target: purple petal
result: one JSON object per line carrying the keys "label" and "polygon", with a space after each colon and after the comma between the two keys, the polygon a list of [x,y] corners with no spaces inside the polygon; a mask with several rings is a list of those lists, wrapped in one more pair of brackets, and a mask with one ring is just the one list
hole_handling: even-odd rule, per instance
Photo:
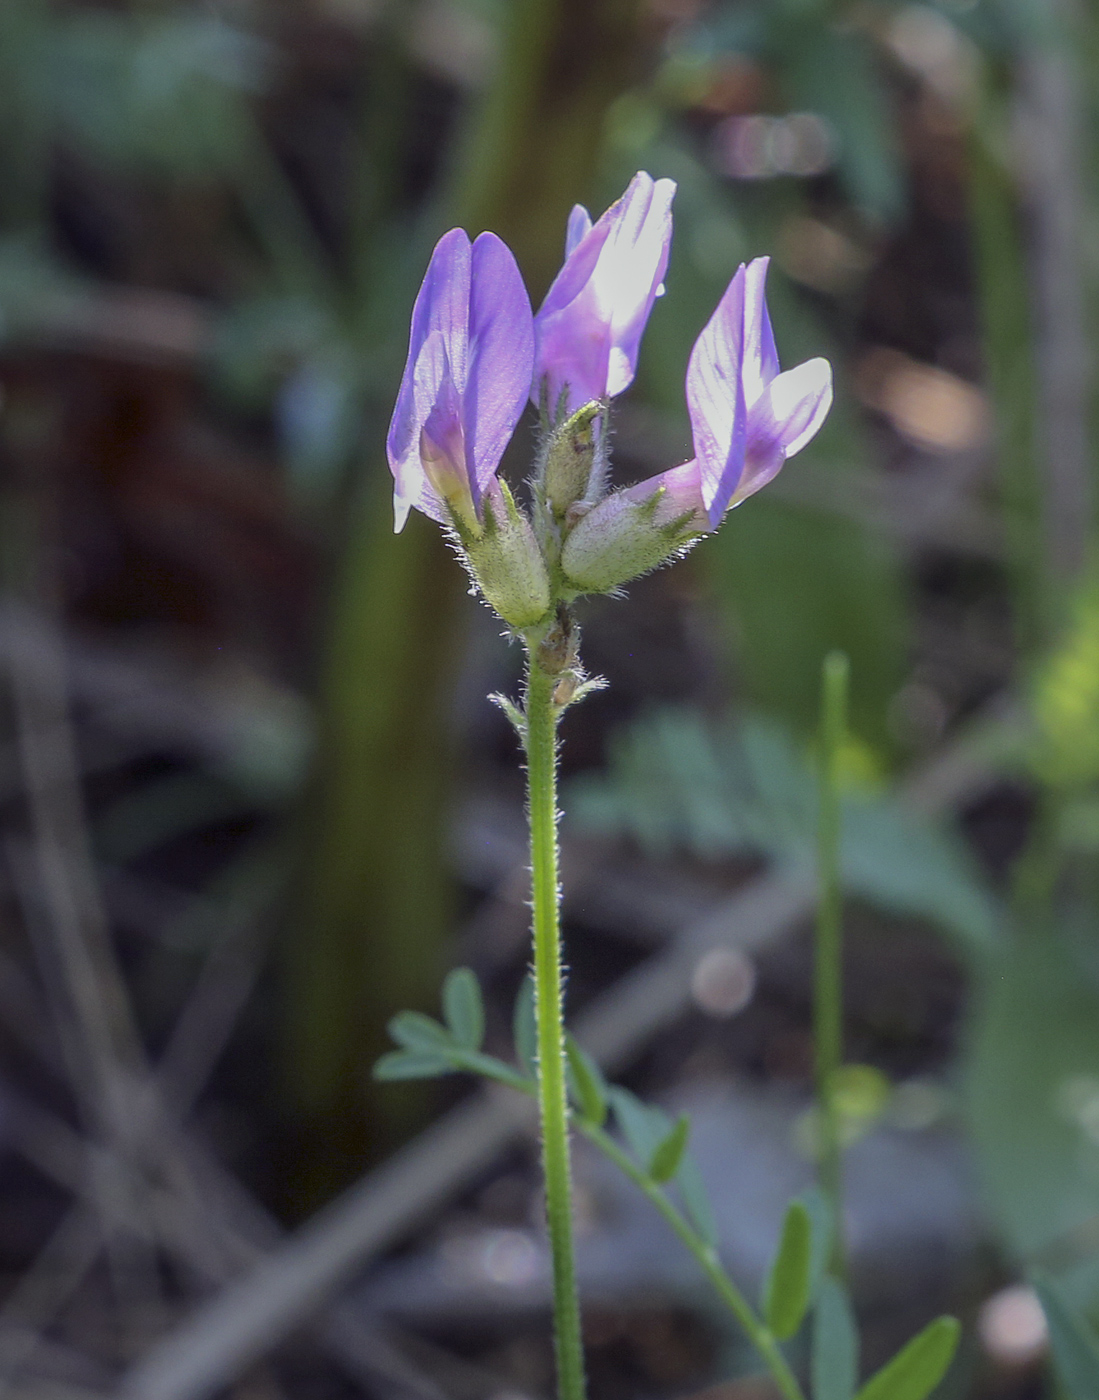
{"label": "purple petal", "polygon": [[750,262],[745,269],[744,326],[744,352],[742,376],[744,381],[746,400],[750,407],[779,372],[779,363],[770,319],[765,297],[765,281],[770,259],[762,256]]}
{"label": "purple petal", "polygon": [[788,458],[794,455],[815,436],[830,408],[833,396],[831,367],[825,359],[814,358],[776,377],[749,411],[746,468],[730,505],[735,505],[757,491],[774,477]]}
{"label": "purple petal", "polygon": [[474,506],[494,476],[530,393],[534,354],[534,332],[529,298],[513,255],[496,234],[482,233],[473,244],[468,327],[468,370],[464,399],[465,449]]}
{"label": "purple petal", "polygon": [[744,355],[744,324],[746,271],[743,265],[733,278],[715,312],[695,343],[689,362],[686,383],[686,395],[706,507],[712,526],[717,524],[736,490],[744,468],[747,435],[747,415],[742,370]]}
{"label": "purple petal", "polygon": [[[416,372],[425,344],[433,332],[440,337],[451,372],[464,378],[470,278],[471,252],[468,238],[461,228],[447,232],[435,247],[413,309],[408,355],[387,438],[387,455],[398,486],[395,498],[398,531],[402,528],[410,505],[418,503],[420,488],[413,478],[423,472],[419,459],[419,442],[424,413],[430,410],[422,388],[416,393]],[[420,373],[435,373],[438,357],[432,352]]]}
{"label": "purple petal", "polygon": [[592,229],[592,219],[587,209],[583,206],[576,204],[570,213],[567,225],[565,251],[566,260],[570,257],[576,248]]}
{"label": "purple petal", "polygon": [[550,405],[555,406],[563,385],[569,385],[569,412],[586,402],[622,393],[634,377],[640,339],[667,266],[671,232],[670,206],[676,185],[668,179],[655,182],[643,172],[636,175],[621,200],[607,210],[591,230],[574,242],[582,227],[581,216],[574,210],[569,229],[569,255],[535,319],[537,349],[533,398],[539,400],[543,378],[547,381]]}
{"label": "purple petal", "polygon": [[445,342],[440,331],[432,331],[427,335],[408,380],[411,404],[407,421],[412,425],[416,437],[402,457],[389,456],[395,484],[394,494],[395,530],[402,530],[410,509],[414,507],[442,523],[447,520],[447,512],[431,482],[425,467],[423,444],[425,432],[432,445],[432,456],[439,457],[448,452],[456,459],[454,467],[464,475],[464,455],[461,443],[460,403],[450,374]]}
{"label": "purple petal", "polygon": [[600,313],[608,318],[612,330],[606,393],[613,396],[624,391],[635,376],[640,340],[667,268],[672,231],[671,202],[677,186],[667,179],[654,182],[643,172],[636,175],[620,204],[620,213],[600,257],[593,280],[593,288]]}

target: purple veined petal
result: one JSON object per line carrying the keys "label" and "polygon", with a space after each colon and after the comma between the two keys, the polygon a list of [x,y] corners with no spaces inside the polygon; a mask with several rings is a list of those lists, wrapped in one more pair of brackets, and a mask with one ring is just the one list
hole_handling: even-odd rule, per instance
{"label": "purple veined petal", "polygon": [[466,460],[473,503],[479,512],[480,498],[495,474],[530,393],[534,359],[534,329],[529,299],[513,254],[495,234],[482,233],[473,244],[468,319],[468,352],[463,414]]}
{"label": "purple veined petal", "polygon": [[730,505],[737,505],[772,480],[787,459],[802,449],[816,434],[830,409],[833,395],[831,366],[822,358],[814,358],[776,377],[748,412],[748,439],[745,470]]}
{"label": "purple veined petal", "polygon": [[575,244],[549,290],[534,320],[535,338],[535,359],[530,396],[535,405],[540,404],[544,380],[551,414],[555,411],[560,393],[566,382],[570,387],[570,402],[574,408],[603,394],[607,349],[607,329],[585,315],[578,303],[591,278],[600,254],[610,231],[610,224],[601,219]]}
{"label": "purple veined petal", "polygon": [[699,336],[692,351],[686,376],[686,397],[701,478],[703,496],[712,526],[717,524],[738,486],[744,467],[747,438],[747,411],[742,374],[746,268],[742,266],[734,276],[715,312]]}
{"label": "purple veined petal", "polygon": [[743,317],[743,376],[746,401],[749,407],[758,399],[765,388],[779,373],[779,362],[765,296],[765,282],[770,259],[762,256],[746,265]]}
{"label": "purple veined petal", "polygon": [[553,406],[565,384],[569,385],[569,412],[589,401],[621,393],[633,380],[641,335],[666,270],[671,234],[670,203],[676,187],[671,180],[655,181],[640,171],[626,191],[575,244],[572,239],[583,227],[578,205],[570,221],[569,254],[535,319],[536,361],[532,398],[539,402],[544,379]]}
{"label": "purple veined petal", "polygon": [[635,376],[640,341],[667,268],[672,231],[671,203],[676,190],[675,182],[665,179],[654,181],[642,171],[635,177],[620,204],[618,216],[600,255],[591,283],[598,314],[609,323],[611,336],[606,393],[611,396],[624,392]]}
{"label": "purple veined petal", "polygon": [[590,232],[593,226],[590,214],[584,206],[578,204],[573,207],[570,213],[567,224],[565,250],[566,260],[570,257],[579,244]]}
{"label": "purple veined petal", "polygon": [[818,431],[831,406],[833,394],[831,366],[827,360],[817,357],[777,376],[749,412],[749,443],[754,443],[758,438],[776,442],[788,459],[800,451]]}
{"label": "purple veined petal", "polygon": [[451,371],[464,377],[470,278],[471,252],[468,238],[462,229],[454,229],[445,234],[435,247],[413,308],[409,350],[387,437],[387,456],[396,481],[395,500],[396,530],[402,529],[410,506],[420,507],[420,490],[415,481],[415,472],[423,475],[419,460],[419,440],[427,404],[422,385],[417,393],[416,373],[427,339],[434,333],[444,344]]}
{"label": "purple veined petal", "polygon": [[422,444],[426,433],[432,445],[431,454],[436,460],[436,475],[440,474],[441,460],[446,455],[452,459],[454,474],[464,476],[464,452],[461,440],[462,431],[460,403],[450,372],[445,340],[438,330],[427,333],[407,379],[410,403],[407,418],[414,436],[396,454],[392,442],[387,445],[395,484],[394,495],[395,531],[400,533],[413,506],[444,524],[448,518],[447,511],[428,475]]}

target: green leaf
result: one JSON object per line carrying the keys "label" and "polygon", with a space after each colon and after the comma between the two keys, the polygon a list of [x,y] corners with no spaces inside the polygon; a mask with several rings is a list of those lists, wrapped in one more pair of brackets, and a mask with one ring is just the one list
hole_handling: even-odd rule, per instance
{"label": "green leaf", "polygon": [[451,971],[443,982],[442,1001],[446,1022],[458,1044],[470,1050],[480,1050],[484,1035],[484,1009],[480,987],[475,974],[469,968],[461,967]]}
{"label": "green leaf", "polygon": [[687,1145],[690,1129],[690,1123],[686,1115],[681,1114],[670,1130],[653,1151],[649,1161],[648,1171],[653,1180],[663,1184],[675,1176],[680,1167]]}
{"label": "green leaf", "polygon": [[871,45],[863,34],[809,22],[800,36],[783,46],[782,83],[791,107],[818,113],[827,120],[838,139],[837,173],[848,197],[880,223],[894,223],[905,211],[906,191],[897,135],[898,124]]}
{"label": "green leaf", "polygon": [[687,1150],[679,1167],[677,1182],[687,1216],[699,1235],[710,1248],[716,1247],[718,1237],[717,1228],[708,1194],[693,1155]]}
{"label": "green leaf", "polygon": [[1099,1349],[1094,1334],[1077,1312],[1067,1301],[1058,1285],[1045,1274],[1036,1274],[1032,1281],[1046,1316],[1049,1328],[1051,1349],[1056,1369],[1067,1390],[1075,1400],[1099,1400]]}
{"label": "green leaf", "polygon": [[858,1372],[858,1335],[846,1290],[838,1280],[826,1275],[821,1281],[814,1312],[811,1353],[812,1400],[852,1400],[857,1384]]}
{"label": "green leaf", "polygon": [[960,1336],[960,1325],[955,1317],[943,1316],[930,1323],[868,1380],[858,1393],[855,1400],[925,1400],[943,1378],[953,1358]]}
{"label": "green leaf", "polygon": [[834,1224],[831,1205],[822,1190],[817,1185],[806,1190],[799,1199],[807,1211],[811,1225],[811,1251],[809,1275],[809,1290],[811,1301],[817,1298],[826,1274],[832,1246]]}
{"label": "green leaf", "polygon": [[[737,658],[749,701],[805,735],[813,733],[817,722],[820,656],[835,648],[847,652],[859,683],[852,698],[852,730],[859,738],[885,750],[892,744],[885,721],[890,700],[903,683],[908,630],[901,573],[895,557],[863,525],[761,496],[735,529],[718,532],[699,556],[700,567],[708,573],[737,642]],[[828,447],[824,433],[805,456],[818,468],[833,456],[852,451],[850,441]],[[761,576],[770,580],[767,590],[757,586]]]}
{"label": "green leaf", "polygon": [[607,1116],[607,1087],[600,1071],[593,1059],[578,1045],[571,1033],[566,1033],[565,1042],[572,1095],[583,1117],[598,1126],[602,1126]]}
{"label": "green leaf", "polygon": [[762,1307],[765,1321],[773,1334],[782,1341],[792,1337],[800,1326],[809,1303],[812,1259],[812,1225],[810,1215],[803,1202],[794,1199],[787,1209],[778,1248],[765,1283]]}
{"label": "green leaf", "polygon": [[431,1078],[455,1072],[456,1067],[443,1055],[424,1050],[396,1050],[383,1055],[375,1064],[372,1073],[374,1079],[380,1081],[394,1081]]}
{"label": "green leaf", "polygon": [[647,1170],[654,1152],[672,1129],[673,1125],[667,1115],[657,1108],[645,1105],[629,1091],[619,1086],[613,1086],[607,1092],[620,1129],[638,1162]]}
{"label": "green leaf", "polygon": [[388,1024],[388,1030],[392,1039],[405,1049],[416,1051],[437,1052],[451,1045],[452,1041],[447,1029],[434,1019],[419,1012],[403,1011],[394,1016]]}
{"label": "green leaf", "polygon": [[529,974],[522,981],[516,998],[513,1015],[513,1033],[518,1064],[532,1079],[537,1077],[537,1036],[534,981]]}

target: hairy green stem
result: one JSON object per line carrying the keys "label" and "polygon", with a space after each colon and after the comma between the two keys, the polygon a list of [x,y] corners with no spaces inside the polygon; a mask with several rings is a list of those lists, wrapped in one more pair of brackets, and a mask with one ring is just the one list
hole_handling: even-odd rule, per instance
{"label": "hairy green stem", "polygon": [[533,931],[538,1053],[538,1084],[547,1221],[553,1268],[555,1348],[559,1400],[584,1400],[585,1386],[578,1296],[575,1279],[571,1202],[569,1127],[562,1000],[562,976],[559,917],[556,779],[556,737],[557,711],[554,701],[556,678],[542,670],[532,648],[528,661],[526,697],[526,746],[532,882]]}
{"label": "hairy green stem", "polygon": [[840,878],[840,847],[841,831],[839,766],[846,728],[849,663],[845,655],[835,651],[826,657],[823,669],[818,833],[817,850],[818,901],[816,932],[813,1019],[820,1136],[819,1176],[822,1188],[832,1208],[834,1224],[831,1269],[842,1277],[845,1267],[842,1208],[843,1204],[840,1128],[835,1089],[843,1054],[842,1001],[842,896]]}

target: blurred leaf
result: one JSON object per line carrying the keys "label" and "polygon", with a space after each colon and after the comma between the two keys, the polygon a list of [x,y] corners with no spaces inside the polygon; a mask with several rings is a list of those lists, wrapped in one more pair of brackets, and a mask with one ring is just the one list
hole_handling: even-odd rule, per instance
{"label": "blurred leaf", "polygon": [[858,1390],[856,1400],[924,1400],[942,1380],[956,1351],[960,1335],[960,1325],[954,1317],[943,1316],[930,1323]]}
{"label": "blurred leaf", "polygon": [[812,1226],[809,1214],[803,1202],[794,1199],[789,1205],[784,1220],[779,1244],[765,1282],[762,1307],[765,1322],[775,1336],[781,1340],[789,1339],[796,1333],[801,1324],[809,1302],[812,1259]]}
{"label": "blurred leaf", "polygon": [[475,1051],[480,1049],[484,1036],[484,1010],[481,991],[476,975],[469,968],[461,967],[451,971],[443,982],[442,1001],[446,1023],[459,1045]]}
{"label": "blurred leaf", "polygon": [[388,1022],[388,1031],[392,1039],[407,1050],[432,1053],[444,1050],[453,1043],[445,1027],[431,1017],[415,1011],[401,1011]]}
{"label": "blurred leaf", "polygon": [[812,1400],[852,1400],[858,1382],[858,1336],[851,1307],[846,1290],[840,1281],[829,1275],[822,1279],[815,1307],[812,1340],[811,1360]]}
{"label": "blurred leaf", "polygon": [[830,1202],[819,1186],[813,1186],[803,1193],[800,1199],[808,1214],[811,1226],[810,1299],[816,1300],[825,1277],[832,1248],[834,1226]]}
{"label": "blurred leaf", "polygon": [[659,1183],[666,1183],[675,1176],[681,1165],[687,1146],[690,1130],[690,1124],[687,1116],[681,1114],[665,1137],[656,1146],[651,1155],[648,1165],[648,1173],[653,1180]]}
{"label": "blurred leaf", "polygon": [[[732,639],[750,701],[808,734],[814,732],[817,718],[820,658],[835,649],[847,653],[857,683],[852,695],[851,728],[864,739],[887,750],[891,741],[885,727],[885,714],[904,677],[907,625],[897,560],[861,526],[847,519],[811,512],[761,494],[736,512],[698,552],[698,565],[707,572],[732,622]],[[815,443],[805,455],[820,469],[822,453]],[[799,459],[798,468],[809,471],[810,464]]]}
{"label": "blurred leaf", "polygon": [[1051,1349],[1058,1374],[1073,1400],[1099,1400],[1099,1348],[1094,1334],[1082,1318],[1068,1302],[1055,1282],[1045,1274],[1036,1274],[1032,1281],[1045,1313],[1049,1328]]}
{"label": "blurred leaf", "polygon": [[608,1097],[614,1111],[618,1125],[638,1162],[647,1170],[654,1154],[673,1128],[671,1120],[660,1109],[646,1105],[629,1091],[619,1086],[609,1086]]}
{"label": "blurred leaf", "polygon": [[53,66],[49,94],[57,123],[67,139],[114,165],[142,164],[158,170],[204,179],[242,167],[252,152],[250,116],[242,98],[260,88],[270,61],[268,47],[262,39],[214,18],[181,14],[148,16],[140,22],[126,15],[84,10],[57,27],[52,46]]}
{"label": "blurred leaf", "polygon": [[851,802],[844,805],[843,876],[846,889],[897,915],[923,917],[960,936],[965,950],[984,955],[998,945],[998,913],[967,850],[948,829],[893,803],[884,801],[868,803]]}
{"label": "blurred leaf", "polygon": [[[1049,926],[1020,928],[979,989],[969,1030],[966,1099],[971,1129],[987,1191],[1010,1252],[1025,1259],[1067,1237],[1099,1214],[1099,975],[1063,932]],[[1080,952],[1085,956],[1095,943],[1094,918]]]}
{"label": "blurred leaf", "polygon": [[398,1050],[389,1052],[378,1059],[372,1070],[373,1078],[378,1081],[395,1081],[431,1078],[454,1072],[457,1068],[443,1056],[424,1050]]}
{"label": "blurred leaf", "polygon": [[1099,781],[1099,573],[1087,581],[1073,599],[1068,624],[1059,645],[1037,670],[1032,687],[1031,707],[1037,732],[1032,759],[1033,769],[1040,780],[1052,786],[1077,790]]}
{"label": "blurred leaf", "polygon": [[701,1238],[712,1248],[716,1248],[718,1240],[717,1227],[709,1197],[696,1161],[689,1150],[683,1156],[676,1180],[687,1216]]}
{"label": "blurred leaf", "polygon": [[513,1034],[518,1062],[531,1078],[537,1078],[537,1030],[535,1004],[535,992],[533,978],[528,974],[520,984],[513,1011]]}
{"label": "blurred leaf", "polygon": [[841,30],[830,25],[789,24],[780,18],[780,7],[772,7],[776,20],[773,33],[786,39],[778,56],[783,89],[791,108],[815,112],[829,121],[838,143],[837,170],[851,203],[884,224],[895,222],[904,212],[906,201],[905,181],[900,156],[896,116],[887,93],[868,37],[852,29]]}
{"label": "blurred leaf", "polygon": [[597,1064],[579,1045],[571,1033],[566,1033],[565,1041],[568,1060],[570,1087],[582,1115],[597,1126],[602,1126],[607,1116],[607,1087]]}
{"label": "blurred leaf", "polygon": [[[666,708],[649,714],[612,738],[608,774],[584,777],[571,785],[567,805],[574,820],[602,832],[628,834],[646,850],[663,857],[682,847],[698,858],[713,859],[738,851],[756,851],[789,865],[811,868],[815,841],[817,781],[810,757],[780,725],[755,716],[737,725],[714,726],[691,710]],[[842,870],[844,889],[891,913],[927,918],[959,937],[964,950],[984,954],[996,944],[996,910],[966,850],[947,828],[916,814],[891,797],[863,791],[849,793],[843,801]]]}

